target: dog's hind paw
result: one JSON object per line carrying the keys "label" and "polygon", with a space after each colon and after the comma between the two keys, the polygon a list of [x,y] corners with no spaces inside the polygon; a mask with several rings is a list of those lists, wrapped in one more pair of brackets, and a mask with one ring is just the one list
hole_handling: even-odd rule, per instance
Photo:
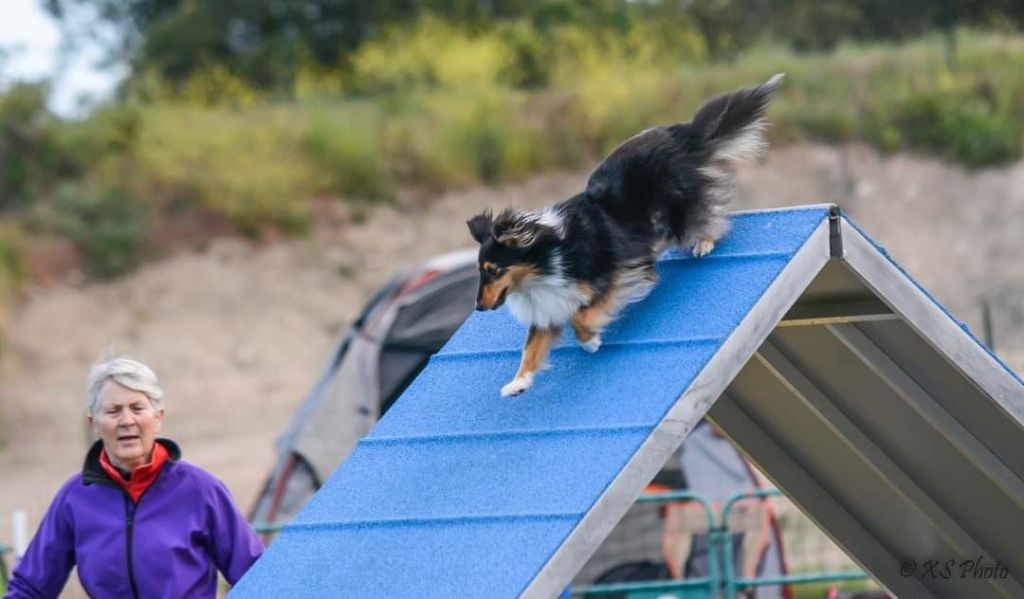
{"label": "dog's hind paw", "polygon": [[594,353],[598,351],[602,344],[602,340],[600,335],[595,335],[589,340],[580,344],[582,348],[586,351],[590,353]]}
{"label": "dog's hind paw", "polygon": [[694,246],[692,252],[695,257],[702,257],[710,253],[715,248],[715,240],[700,239]]}
{"label": "dog's hind paw", "polygon": [[533,373],[527,373],[517,377],[512,381],[502,387],[501,392],[501,397],[508,397],[517,395],[523,392],[532,386],[533,380]]}

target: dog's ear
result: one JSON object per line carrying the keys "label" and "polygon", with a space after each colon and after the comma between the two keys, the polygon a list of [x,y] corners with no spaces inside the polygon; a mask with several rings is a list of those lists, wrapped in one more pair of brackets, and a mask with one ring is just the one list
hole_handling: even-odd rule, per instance
{"label": "dog's ear", "polygon": [[536,217],[509,209],[506,209],[495,218],[492,227],[492,235],[499,244],[514,248],[522,249],[530,247],[547,238],[557,236],[553,228],[538,222]]}
{"label": "dog's ear", "polygon": [[519,223],[518,213],[512,209],[506,208],[500,212],[491,225],[491,234],[499,244],[515,247],[512,243],[516,235],[515,230]]}
{"label": "dog's ear", "polygon": [[466,222],[471,235],[476,242],[482,243],[491,235],[492,223],[492,214],[490,210],[484,210],[483,212],[473,217]]}

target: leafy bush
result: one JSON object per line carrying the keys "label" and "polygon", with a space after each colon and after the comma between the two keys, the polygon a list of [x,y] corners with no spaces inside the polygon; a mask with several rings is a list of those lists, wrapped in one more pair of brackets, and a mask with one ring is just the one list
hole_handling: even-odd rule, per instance
{"label": "leafy bush", "polygon": [[47,86],[41,84],[16,84],[0,95],[0,210],[24,207],[36,195],[45,191],[50,181],[67,170],[67,161],[55,140],[55,128],[59,124],[46,107]]}
{"label": "leafy bush", "polygon": [[[21,224],[14,219],[6,218],[0,218],[0,353],[3,352],[7,328],[11,315],[11,309],[16,295],[26,281],[28,274],[23,259],[24,247],[27,241],[27,236]],[[0,449],[4,446],[6,440],[4,436],[4,423],[0,413]],[[0,583],[0,593],[4,588]]]}
{"label": "leafy bush", "polygon": [[128,105],[112,104],[95,109],[85,120],[64,122],[55,132],[56,139],[62,152],[73,160],[75,169],[71,176],[80,176],[106,157],[127,155],[134,151],[142,121],[141,111],[136,107]]}
{"label": "leafy bush", "polygon": [[502,39],[495,35],[486,33],[473,34],[465,29],[427,16],[410,27],[388,29],[379,37],[364,44],[352,57],[351,88],[365,94],[405,91],[421,87],[437,87],[451,89],[493,84],[510,68],[510,54]]}
{"label": "leafy bush", "polygon": [[1020,157],[1020,146],[1024,130],[1020,123],[1014,123],[1008,114],[995,104],[995,98],[987,98],[978,93],[986,87],[979,87],[974,90],[960,89],[926,89],[908,95],[890,108],[889,127],[899,130],[906,145],[958,160],[970,166],[982,166],[1010,161]]}
{"label": "leafy bush", "polygon": [[12,297],[24,281],[26,273],[22,258],[24,235],[17,223],[9,220],[0,221],[0,335],[3,331],[8,314],[7,310]]}
{"label": "leafy bush", "polygon": [[130,97],[134,100],[144,103],[157,103],[170,101],[175,103],[195,106],[212,107],[220,106],[249,107],[256,105],[268,92],[256,88],[252,84],[223,66],[216,65],[207,68],[194,71],[179,79],[169,80],[161,77],[156,70],[143,70],[133,75],[127,86]]}
{"label": "leafy bush", "polygon": [[50,112],[46,105],[47,86],[40,84],[18,84],[0,95],[0,209],[17,210],[28,208],[33,201],[47,196],[63,182],[96,175],[108,161],[119,161],[134,150],[140,119],[138,111],[131,107],[114,104],[97,109],[83,120],[62,121]]}
{"label": "leafy bush", "polygon": [[244,232],[256,235],[268,226],[291,231],[300,231],[308,226],[308,198],[315,190],[313,168],[305,158],[302,143],[303,126],[301,114],[292,110],[263,107],[242,111],[181,106],[149,107],[140,135],[137,157],[139,171],[134,176],[144,178],[154,196],[190,200],[204,208],[226,216]]}
{"label": "leafy bush", "polygon": [[[524,21],[471,30],[428,19],[404,30],[394,29],[363,47],[353,58],[352,73],[337,72],[337,88],[372,95],[236,108],[204,108],[180,104],[154,104],[141,113],[128,188],[138,197],[185,199],[225,215],[253,234],[269,226],[301,231],[308,222],[306,197],[323,190],[347,199],[388,200],[403,184],[439,190],[457,186],[515,180],[549,168],[575,168],[592,162],[640,129],[689,118],[698,103],[710,95],[763,80],[778,70],[789,74],[770,116],[775,140],[819,139],[830,143],[861,138],[886,151],[907,148],[949,157],[973,165],[998,163],[1019,156],[1024,110],[1024,44],[1021,39],[964,32],[961,36],[962,69],[947,70],[941,39],[934,36],[906,45],[841,46],[830,54],[798,54],[780,44],[761,44],[727,64],[707,62],[704,43],[685,24],[671,34],[645,22],[589,29],[556,19],[539,27]],[[107,176],[101,183],[114,186],[118,179]]]}
{"label": "leafy bush", "polygon": [[[267,229],[302,231],[309,225],[309,197],[323,191],[347,200],[387,201],[404,185],[438,190],[467,185],[517,180],[542,170],[590,165],[623,140],[646,127],[683,120],[708,96],[763,80],[781,70],[789,75],[770,114],[771,135],[776,141],[862,139],[885,151],[912,149],[982,167],[1019,158],[1024,127],[1024,37],[960,31],[957,68],[947,67],[942,39],[933,35],[908,44],[841,45],[829,54],[796,53],[783,44],[763,42],[725,62],[710,62],[708,44],[688,19],[635,19],[631,9],[597,19],[564,3],[554,3],[527,19],[465,26],[428,18],[384,32],[352,54],[348,68],[331,71],[300,53],[294,81],[300,100],[280,101],[220,67],[196,71],[172,85],[149,74],[136,76],[132,89],[142,104],[110,104],[80,121],[60,121],[46,110],[44,86],[16,86],[0,94],[0,211],[17,215],[32,203],[68,204],[79,217],[92,205],[117,213],[109,188],[154,212],[188,203],[226,217],[241,230],[257,236]],[[118,249],[97,250],[100,272],[120,270]],[[100,242],[99,246],[117,248],[119,241]]]}
{"label": "leafy bush", "polygon": [[395,189],[391,171],[382,147],[380,118],[371,106],[345,106],[335,110],[319,110],[309,119],[304,139],[304,145],[307,153],[324,176],[326,187],[345,198],[372,200],[389,200],[394,197]]}
{"label": "leafy bush", "polygon": [[52,226],[57,232],[68,236],[86,256],[91,274],[101,278],[110,277],[126,272],[138,264],[141,258],[141,249],[147,227],[147,211],[143,205],[128,198],[118,190],[92,190],[73,184],[67,184],[58,190],[52,202]]}
{"label": "leafy bush", "polygon": [[527,109],[527,97],[513,90],[494,87],[457,91],[413,92],[388,105],[381,119],[380,148],[396,181],[402,184],[437,190],[480,182],[491,183],[518,179],[543,169],[556,166],[546,146],[551,136]]}

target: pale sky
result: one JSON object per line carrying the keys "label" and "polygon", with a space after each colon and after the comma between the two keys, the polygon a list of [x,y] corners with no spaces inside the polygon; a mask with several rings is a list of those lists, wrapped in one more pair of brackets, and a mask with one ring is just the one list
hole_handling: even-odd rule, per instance
{"label": "pale sky", "polygon": [[53,76],[53,89],[50,100],[51,108],[62,115],[72,116],[80,113],[78,98],[83,95],[99,99],[107,97],[123,74],[124,69],[100,70],[95,65],[101,57],[99,49],[95,47],[85,47],[61,64],[59,55],[60,33],[57,23],[40,7],[40,0],[0,0],[0,47],[9,50],[8,58],[0,71],[0,86],[15,80],[33,80]]}

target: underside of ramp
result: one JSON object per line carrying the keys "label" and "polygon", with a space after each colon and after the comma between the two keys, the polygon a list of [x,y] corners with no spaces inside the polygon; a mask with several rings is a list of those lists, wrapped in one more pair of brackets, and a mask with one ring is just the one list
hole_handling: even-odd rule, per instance
{"label": "underside of ramp", "polygon": [[[736,213],[732,231],[708,257],[697,259],[673,252],[657,262],[661,283],[647,300],[630,307],[607,332],[600,352],[588,355],[568,336],[551,354],[551,367],[524,396],[503,400],[498,389],[515,373],[525,332],[504,310],[472,316],[236,587],[231,596],[346,597],[551,597],[561,592],[696,423],[706,414],[814,521],[882,584],[897,596],[1024,596],[1024,384],[832,205],[776,211]],[[976,559],[1003,566],[1006,576],[960,577],[959,563]],[[959,566],[948,579],[926,564],[952,560]],[[906,576],[907,561],[920,567]]]}

